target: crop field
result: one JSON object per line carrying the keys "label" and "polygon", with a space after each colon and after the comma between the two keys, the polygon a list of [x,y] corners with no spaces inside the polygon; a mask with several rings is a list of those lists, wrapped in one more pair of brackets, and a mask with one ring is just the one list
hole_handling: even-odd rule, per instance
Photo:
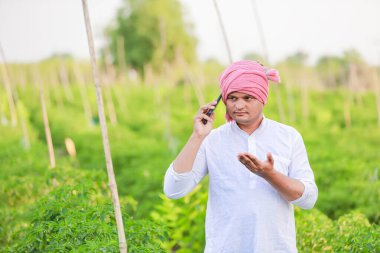
{"label": "crop field", "polygon": [[[49,72],[47,68],[41,72],[40,84],[32,78],[13,83],[12,89],[16,115],[14,119],[5,86],[0,88],[0,252],[118,252],[118,238],[108,181],[94,89],[91,81],[79,82],[72,78],[65,83],[49,82]],[[310,89],[305,91],[295,86],[287,86],[286,82],[276,88],[271,88],[269,101],[263,112],[266,117],[294,126],[303,136],[319,190],[319,196],[316,206],[313,210],[296,209],[297,240],[299,252],[380,252],[380,129],[375,94],[369,91],[353,92],[346,89]],[[207,199],[207,176],[191,194],[179,200],[169,200],[163,194],[163,180],[166,170],[187,140],[192,131],[193,119],[201,101],[208,102],[216,98],[219,93],[219,85],[210,83],[198,87],[187,83],[175,85],[160,83],[113,81],[102,87],[112,159],[117,183],[129,252],[169,252],[186,253],[203,252],[204,242],[204,218]],[[39,88],[43,86],[43,96],[46,106],[55,157],[56,167],[50,166]],[[217,107],[214,128],[224,123],[224,105]]]}

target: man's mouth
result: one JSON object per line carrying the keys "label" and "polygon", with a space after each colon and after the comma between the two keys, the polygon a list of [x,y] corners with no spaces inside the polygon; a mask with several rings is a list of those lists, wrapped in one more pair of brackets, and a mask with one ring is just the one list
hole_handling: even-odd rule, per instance
{"label": "man's mouth", "polygon": [[246,112],[236,112],[235,110],[234,114],[238,116],[245,115],[248,113]]}

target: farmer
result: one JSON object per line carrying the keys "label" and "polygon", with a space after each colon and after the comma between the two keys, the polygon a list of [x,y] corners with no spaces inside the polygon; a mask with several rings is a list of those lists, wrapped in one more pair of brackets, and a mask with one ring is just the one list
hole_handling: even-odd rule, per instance
{"label": "farmer", "polygon": [[[317,199],[318,191],[302,137],[299,132],[293,128],[264,117],[263,110],[268,98],[268,79],[279,83],[279,76],[277,70],[264,68],[258,61],[236,61],[224,71],[220,78],[222,100],[226,106],[226,124],[212,130],[214,115],[207,116],[208,110],[215,108],[216,100],[202,107],[194,119],[193,132],[188,141],[166,172],[164,183],[164,191],[167,197],[174,199],[181,198],[191,191],[205,175],[209,174],[209,191],[206,216],[206,244],[204,253],[254,253],[297,252],[293,204],[303,209],[312,209]],[[206,125],[202,121],[207,120]]]}

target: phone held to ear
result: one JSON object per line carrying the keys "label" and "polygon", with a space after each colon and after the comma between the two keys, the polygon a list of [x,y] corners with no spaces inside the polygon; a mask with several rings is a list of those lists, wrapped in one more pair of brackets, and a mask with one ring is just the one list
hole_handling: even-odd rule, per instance
{"label": "phone held to ear", "polygon": [[[206,114],[207,116],[211,116],[211,115],[216,108],[222,97],[221,93],[217,99],[217,102],[214,109],[212,109],[208,110]],[[202,119],[203,124],[206,125],[208,121],[206,119]]]}

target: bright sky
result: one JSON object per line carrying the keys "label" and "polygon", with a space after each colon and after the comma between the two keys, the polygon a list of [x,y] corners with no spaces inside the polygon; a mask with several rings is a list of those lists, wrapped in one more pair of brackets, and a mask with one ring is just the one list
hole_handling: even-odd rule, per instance
{"label": "bright sky", "polygon": [[[341,55],[343,51],[352,48],[357,49],[370,64],[380,64],[380,0],[255,0],[258,12],[260,17],[269,54],[270,61],[274,63],[299,50],[309,53],[311,63],[322,55],[330,54],[335,55]],[[81,1],[77,0],[0,0],[0,41],[8,61],[25,62],[36,61],[56,53],[68,53],[83,58],[89,57]],[[261,53],[262,48],[253,10],[252,0],[217,0],[232,50],[233,60],[238,60],[245,54],[253,51]],[[187,19],[194,23],[194,32],[198,39],[198,54],[201,60],[213,57],[227,64],[228,57],[212,0],[180,0],[185,7]],[[93,29],[95,36],[95,44],[98,49],[104,44],[103,30],[106,25],[110,23],[118,7],[122,4],[122,0],[88,0]]]}

